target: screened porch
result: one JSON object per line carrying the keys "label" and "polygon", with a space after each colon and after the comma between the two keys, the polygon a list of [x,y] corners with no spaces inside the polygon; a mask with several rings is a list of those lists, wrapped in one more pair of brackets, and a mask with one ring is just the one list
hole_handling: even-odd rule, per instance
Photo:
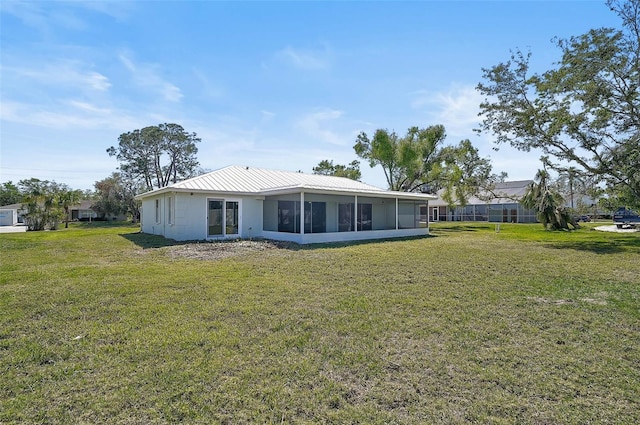
{"label": "screened porch", "polygon": [[410,200],[393,197],[371,197],[367,196],[308,193],[299,193],[270,196],[266,196],[263,202],[263,229],[265,236],[294,241],[302,243],[376,238],[393,237],[426,233],[428,226],[426,202],[422,200]]}

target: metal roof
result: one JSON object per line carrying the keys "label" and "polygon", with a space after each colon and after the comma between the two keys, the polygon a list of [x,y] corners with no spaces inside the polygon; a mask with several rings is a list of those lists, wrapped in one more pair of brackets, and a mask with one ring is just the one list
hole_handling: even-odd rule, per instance
{"label": "metal roof", "polygon": [[188,191],[266,195],[305,191],[358,193],[379,196],[393,196],[410,199],[434,199],[434,196],[418,193],[396,192],[389,191],[364,183],[346,178],[332,176],[309,174],[299,172],[283,171],[252,167],[240,166],[228,166],[203,175],[182,181],[138,196],[142,198],[167,191]]}
{"label": "metal roof", "polygon": [[[467,205],[507,204],[516,203],[525,195],[528,187],[532,182],[532,180],[522,180],[520,181],[498,182],[490,193],[487,192],[482,194],[482,198],[489,197],[491,198],[488,200],[479,198],[475,196],[470,197],[467,201]],[[438,198],[430,203],[430,206],[446,206],[448,203],[441,198],[442,191],[438,191]]]}

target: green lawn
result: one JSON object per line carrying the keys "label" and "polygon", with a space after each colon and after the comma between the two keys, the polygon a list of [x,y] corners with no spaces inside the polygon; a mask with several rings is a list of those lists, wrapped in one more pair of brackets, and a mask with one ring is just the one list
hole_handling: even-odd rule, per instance
{"label": "green lawn", "polygon": [[440,224],[432,226],[431,238],[265,250],[214,260],[198,260],[173,255],[178,247],[161,238],[138,234],[136,227],[93,224],[55,231],[0,235],[0,423],[340,423],[384,424],[459,423],[537,424],[640,423],[640,234],[599,233],[589,227],[573,232],[546,232],[541,225],[502,225],[499,233],[489,224]]}

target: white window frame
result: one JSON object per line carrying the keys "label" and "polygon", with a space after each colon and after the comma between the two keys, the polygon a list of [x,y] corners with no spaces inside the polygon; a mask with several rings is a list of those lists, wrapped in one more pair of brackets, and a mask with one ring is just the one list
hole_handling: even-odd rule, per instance
{"label": "white window frame", "polygon": [[170,225],[174,225],[175,219],[175,197],[173,196],[169,196],[166,203],[167,205],[167,224]]}
{"label": "white window frame", "polygon": [[[242,198],[235,198],[207,197],[205,206],[206,210],[205,231],[207,239],[215,240],[216,239],[239,238],[243,237],[242,233],[243,209],[242,211],[243,205]],[[222,217],[223,221],[222,226],[222,235],[217,236],[215,235],[209,235],[208,223],[209,219],[208,217],[209,211],[209,201],[222,201]],[[227,202],[238,202],[238,234],[226,234],[226,206]]]}
{"label": "white window frame", "polygon": [[161,199],[157,198],[155,200],[155,222],[156,224],[160,224],[161,217],[160,208],[160,200]]}

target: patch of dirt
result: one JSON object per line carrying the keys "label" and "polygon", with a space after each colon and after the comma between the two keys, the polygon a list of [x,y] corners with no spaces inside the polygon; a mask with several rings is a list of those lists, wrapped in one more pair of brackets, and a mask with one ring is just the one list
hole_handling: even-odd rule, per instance
{"label": "patch of dirt", "polygon": [[266,240],[235,240],[231,241],[195,242],[171,246],[166,248],[169,256],[173,258],[185,258],[203,260],[217,260],[225,258],[241,256],[251,254],[273,252],[277,250],[287,250],[296,249],[297,245],[292,243]]}
{"label": "patch of dirt", "polygon": [[636,226],[636,228],[623,228],[619,229],[616,225],[607,225],[605,226],[599,226],[594,228],[594,230],[601,231],[612,232],[625,233],[629,233],[640,232],[640,227]]}
{"label": "patch of dirt", "polygon": [[[572,304],[576,302],[575,300],[567,299],[558,299],[554,300],[541,297],[525,297],[528,299],[535,302],[542,304],[562,305],[567,304]],[[579,301],[592,304],[602,305],[606,305],[607,301],[603,299],[599,298],[581,298],[576,301]],[[600,294],[596,295],[605,296]]]}

